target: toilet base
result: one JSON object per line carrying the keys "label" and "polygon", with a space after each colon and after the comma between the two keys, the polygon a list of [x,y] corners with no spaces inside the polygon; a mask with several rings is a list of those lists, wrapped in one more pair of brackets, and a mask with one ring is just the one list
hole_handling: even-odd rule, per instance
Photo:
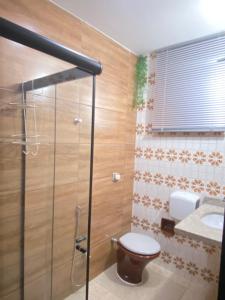
{"label": "toilet base", "polygon": [[117,251],[117,272],[120,278],[127,283],[135,285],[143,283],[142,282],[142,275],[144,267],[148,264],[149,260],[138,259],[138,257],[131,257],[124,252],[120,247]]}
{"label": "toilet base", "polygon": [[117,271],[116,274],[120,281],[129,286],[139,286],[143,284],[142,280],[140,283],[131,283],[123,279],[118,273]]}
{"label": "toilet base", "polygon": [[132,252],[126,249],[120,244],[118,242],[117,255],[117,271],[118,275],[122,281],[123,280],[126,283],[134,285],[142,284],[142,277],[143,271],[145,267],[148,263],[154,259],[159,256],[160,252],[157,253],[153,255],[140,255]]}

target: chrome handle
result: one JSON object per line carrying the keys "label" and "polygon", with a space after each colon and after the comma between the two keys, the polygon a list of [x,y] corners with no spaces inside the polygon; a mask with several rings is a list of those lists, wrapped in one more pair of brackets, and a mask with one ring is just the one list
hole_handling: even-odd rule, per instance
{"label": "chrome handle", "polygon": [[80,118],[74,118],[74,124],[78,124],[82,123],[82,119]]}
{"label": "chrome handle", "polygon": [[75,242],[76,240],[76,244],[78,244],[82,242],[83,241],[87,240],[87,237],[85,236],[81,236],[77,238],[76,238]]}

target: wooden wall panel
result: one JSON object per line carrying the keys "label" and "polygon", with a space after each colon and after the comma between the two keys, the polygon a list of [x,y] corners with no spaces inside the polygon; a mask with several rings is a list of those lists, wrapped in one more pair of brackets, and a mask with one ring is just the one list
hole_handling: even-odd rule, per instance
{"label": "wooden wall panel", "polygon": [[[135,139],[135,129],[136,113],[132,108],[134,84],[134,68],[136,60],[135,56],[111,40],[87,25],[46,0],[0,0],[0,8],[1,16],[74,49],[101,61],[103,65],[103,73],[97,77],[96,96],[95,147],[93,199],[92,233],[91,248],[91,277],[96,276],[115,261],[115,251],[111,244],[111,236],[118,236],[124,232],[130,230],[133,182],[133,155]],[[28,161],[28,172],[31,176],[27,183],[29,188],[26,193],[27,200],[28,225],[27,237],[31,247],[30,259],[37,257],[37,264],[27,271],[31,276],[31,280],[27,284],[26,292],[30,299],[48,299],[50,293],[47,288],[49,277],[48,271],[49,261],[42,259],[43,251],[48,251],[48,244],[45,249],[39,248],[38,236],[41,240],[48,236],[51,225],[48,218],[50,214],[46,215],[43,211],[52,210],[52,189],[51,182],[47,180],[52,154],[54,110],[54,95],[56,95],[56,139],[57,143],[56,152],[56,180],[54,210],[54,242],[53,246],[54,260],[53,285],[54,299],[62,299],[72,291],[70,279],[71,264],[73,251],[73,239],[75,227],[75,218],[74,213],[76,205],[80,205],[82,209],[81,220],[81,233],[85,233],[87,228],[87,220],[89,177],[90,131],[91,105],[91,78],[73,83],[58,85],[55,90],[47,89],[40,92],[36,91],[35,100],[44,105],[40,115],[39,131],[50,138],[42,140],[43,144],[38,160]],[[71,65],[4,39],[0,40],[1,52],[0,61],[2,77],[0,83],[3,88],[28,80],[70,68]],[[15,216],[17,207],[14,200],[19,187],[15,185],[10,191],[13,196],[8,203],[2,196],[0,206],[4,208],[4,215],[8,217]],[[16,174],[20,168],[20,163],[18,159],[18,165],[7,162],[4,168],[4,173],[8,164],[10,174]],[[7,292],[11,295],[19,296],[16,292],[16,278],[11,283],[7,283]],[[77,113],[84,120],[78,128],[73,126],[71,120]],[[119,172],[122,176],[121,182],[113,183],[111,179],[112,172]],[[0,133],[7,135],[10,128],[1,123],[4,130]],[[6,181],[0,183],[0,187],[6,189],[10,187]],[[30,239],[35,228],[37,234],[36,238]],[[0,151],[6,151],[6,146],[0,145]],[[82,265],[80,258],[76,258],[78,265]]]}

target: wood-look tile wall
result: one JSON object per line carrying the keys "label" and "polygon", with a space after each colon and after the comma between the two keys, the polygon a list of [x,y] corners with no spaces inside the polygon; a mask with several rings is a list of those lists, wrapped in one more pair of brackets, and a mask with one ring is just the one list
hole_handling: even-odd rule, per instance
{"label": "wood-look tile wall", "polygon": [[[39,133],[42,137],[39,153],[36,159],[26,159],[26,223],[25,246],[27,263],[26,274],[26,295],[28,299],[48,299],[50,291],[48,289],[50,277],[49,273],[53,208],[53,193],[54,191],[54,232],[53,253],[54,257],[53,290],[54,299],[62,299],[72,291],[70,279],[75,225],[75,205],[81,206],[81,233],[86,232],[89,171],[91,99],[90,77],[74,84],[63,84],[32,95],[30,100],[40,103],[39,116]],[[97,77],[96,96],[95,149],[94,170],[91,251],[91,276],[94,277],[114,262],[115,254],[110,242],[111,236],[118,235],[130,229],[132,204],[134,143],[135,143],[135,113],[132,108],[134,68],[136,57],[84,23],[60,9],[48,1],[24,0],[0,0],[0,8],[1,16],[101,61],[103,65],[103,74]],[[0,271],[11,272],[12,277],[0,287],[2,299],[18,299],[19,275],[19,206],[21,157],[20,148],[6,143],[0,143],[2,161],[0,189],[1,223],[9,224],[1,227],[1,234],[5,242],[1,244]],[[1,72],[0,87],[7,90],[17,83],[67,69],[70,65],[38,52],[1,38],[0,68]],[[1,119],[1,138],[14,132],[10,125],[22,116],[13,113]],[[53,191],[53,171],[54,157],[53,148],[55,115],[56,117],[56,157],[55,190]],[[116,184],[111,181],[111,176],[114,171],[122,173],[122,180]],[[78,114],[83,119],[81,126],[77,127],[69,121]],[[5,111],[3,102],[6,97],[1,94],[0,113]],[[82,258],[78,256],[76,260],[77,265],[84,269]],[[8,182],[14,177],[13,183]]]}

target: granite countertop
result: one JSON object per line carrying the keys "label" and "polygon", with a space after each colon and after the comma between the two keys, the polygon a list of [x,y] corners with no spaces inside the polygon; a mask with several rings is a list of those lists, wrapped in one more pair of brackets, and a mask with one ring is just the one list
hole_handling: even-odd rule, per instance
{"label": "granite countertop", "polygon": [[219,246],[221,245],[222,239],[222,230],[212,228],[202,223],[201,218],[205,215],[211,213],[217,213],[224,214],[224,209],[225,203],[220,200],[213,199],[207,198],[198,209],[184,219],[175,226],[175,233],[182,234],[209,244],[213,244]]}

